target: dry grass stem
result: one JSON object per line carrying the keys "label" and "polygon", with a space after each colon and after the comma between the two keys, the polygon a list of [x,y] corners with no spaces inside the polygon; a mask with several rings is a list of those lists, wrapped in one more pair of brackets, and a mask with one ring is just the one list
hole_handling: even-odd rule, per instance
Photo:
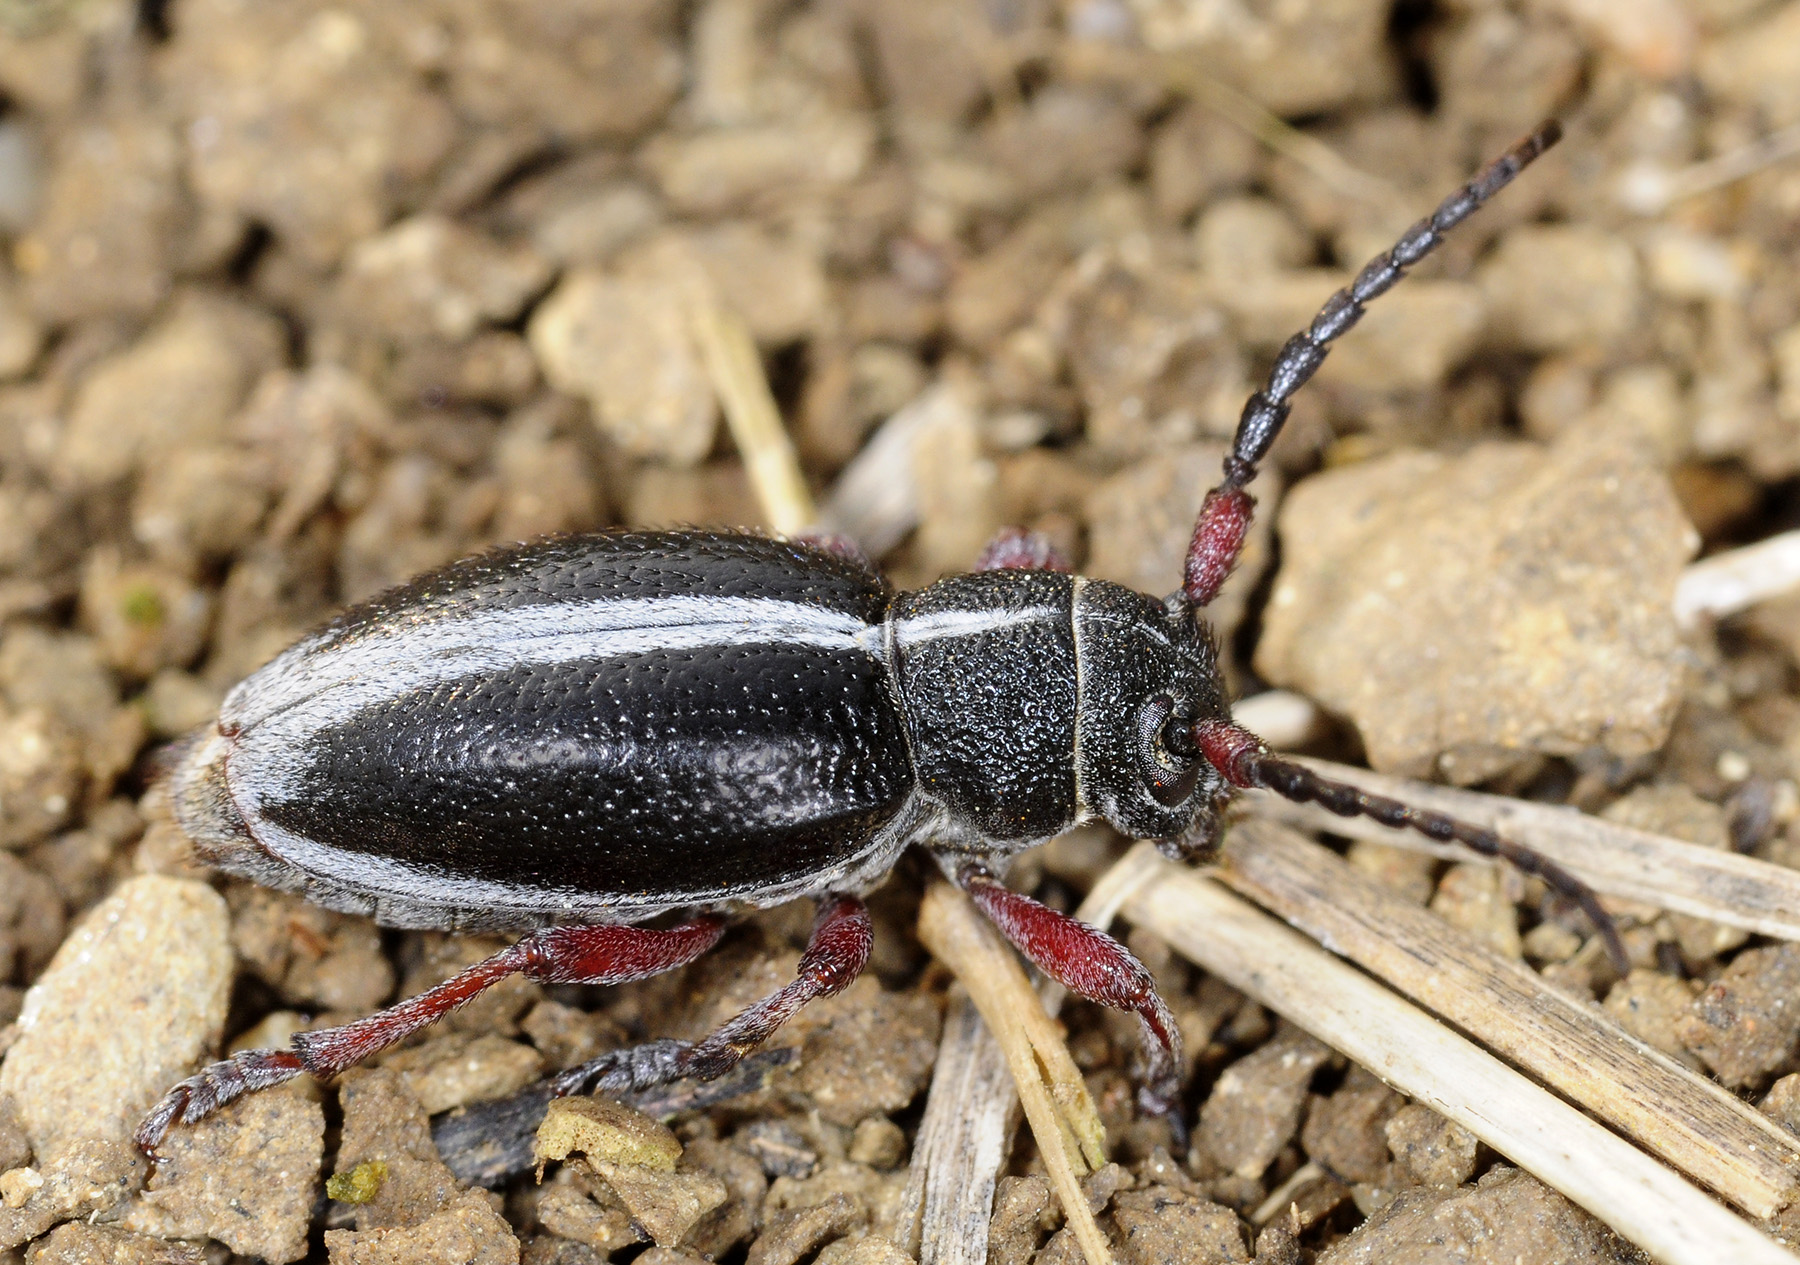
{"label": "dry grass stem", "polygon": [[1675,618],[1683,628],[1693,628],[1704,618],[1718,618],[1737,613],[1765,600],[1791,593],[1800,586],[1800,531],[1783,533],[1749,545],[1715,554],[1685,568],[1677,585],[1674,601]]}
{"label": "dry grass stem", "polygon": [[1755,1264],[1800,1261],[1674,1172],[1424,1012],[1205,876],[1161,859],[1149,845],[1139,845],[1126,859],[1139,880],[1122,914],[1163,938],[1190,960],[1321,1038],[1407,1095],[1430,1106],[1582,1206],[1665,1265]]}
{"label": "dry grass stem", "polygon": [[998,1176],[1008,1160],[1020,1107],[1005,1053],[965,992],[955,997],[949,1007],[925,1110],[914,1146],[901,1219],[911,1241],[905,1245],[923,1265],[985,1265],[992,1208]]}
{"label": "dry grass stem", "polygon": [[1092,39],[1061,44],[1060,70],[1071,79],[1096,79],[1132,83],[1159,82],[1168,92],[1194,100],[1241,129],[1275,153],[1297,164],[1328,188],[1360,201],[1398,208],[1404,203],[1396,186],[1347,162],[1326,144],[1293,127],[1246,94],[1207,73],[1195,58],[1131,48]]}
{"label": "dry grass stem", "polygon": [[[1321,760],[1300,761],[1325,776],[1423,808],[1440,811],[1495,830],[1567,867],[1601,893],[1631,899],[1782,939],[1800,939],[1800,871],[1722,850],[1711,849],[1597,819],[1574,810],[1398,778]],[[1242,799],[1257,816],[1466,861],[1471,853],[1361,818],[1341,819],[1313,805],[1295,805],[1266,792],[1247,792]]]}
{"label": "dry grass stem", "polygon": [[1800,1196],[1800,1152],[1792,1135],[1727,1091],[1628,1035],[1591,1006],[1548,987],[1533,970],[1496,954],[1420,907],[1401,899],[1318,844],[1270,821],[1247,821],[1230,833],[1220,879],[1434,1012],[1755,1217],[1769,1218]]}
{"label": "dry grass stem", "polygon": [[695,335],[745,469],[771,531],[790,537],[818,526],[818,514],[763,371],[756,345],[742,319],[711,298],[696,302],[691,320]]}
{"label": "dry grass stem", "polygon": [[1327,726],[1322,709],[1308,697],[1291,691],[1277,689],[1264,691],[1237,701],[1231,708],[1234,721],[1261,737],[1270,747],[1279,750],[1293,750],[1318,737]]}
{"label": "dry grass stem", "polygon": [[1065,1218],[1090,1265],[1108,1265],[1111,1249],[1088,1208],[1078,1178],[1105,1163],[1104,1130],[1079,1071],[1015,954],[963,893],[945,883],[935,883],[927,892],[919,918],[919,936],[928,949],[955,972],[1006,1056],[1024,1112],[1038,1142],[1049,1181],[1063,1207]]}
{"label": "dry grass stem", "polygon": [[[1005,1053],[964,994],[949,1009],[903,1200],[902,1224],[908,1225],[921,1265],[981,1265],[986,1260],[989,1226],[998,1175],[1008,1159],[1020,1103]],[[1130,891],[1115,876],[1126,877],[1117,866],[1102,877],[1076,912],[1088,924],[1105,929]],[[1057,1016],[1066,993],[1056,982],[1043,978],[1037,987],[1046,1015]]]}
{"label": "dry grass stem", "polygon": [[1677,201],[1709,192],[1743,179],[1800,154],[1800,124],[1793,124],[1735,149],[1675,171],[1646,167],[1627,171],[1618,193],[1625,208],[1643,216],[1660,216]]}
{"label": "dry grass stem", "polygon": [[1316,1162],[1308,1160],[1281,1183],[1249,1214],[1248,1219],[1253,1225],[1261,1227],[1270,1223],[1290,1206],[1295,1195],[1304,1187],[1325,1174],[1325,1170]]}

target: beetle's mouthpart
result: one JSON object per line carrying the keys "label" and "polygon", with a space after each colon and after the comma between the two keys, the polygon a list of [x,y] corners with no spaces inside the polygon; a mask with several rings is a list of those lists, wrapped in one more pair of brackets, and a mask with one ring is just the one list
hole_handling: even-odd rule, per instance
{"label": "beetle's mouthpart", "polygon": [[1194,727],[1194,738],[1210,763],[1235,786],[1266,789],[1294,802],[1312,802],[1341,817],[1366,817],[1393,828],[1408,829],[1438,841],[1459,843],[1480,854],[1507,862],[1523,872],[1541,877],[1552,889],[1578,904],[1600,935],[1613,966],[1622,977],[1630,973],[1630,961],[1616,924],[1592,887],[1549,858],[1492,831],[1431,810],[1415,808],[1397,800],[1367,792],[1348,784],[1323,778],[1301,764],[1272,755],[1253,733],[1220,721],[1204,721]]}

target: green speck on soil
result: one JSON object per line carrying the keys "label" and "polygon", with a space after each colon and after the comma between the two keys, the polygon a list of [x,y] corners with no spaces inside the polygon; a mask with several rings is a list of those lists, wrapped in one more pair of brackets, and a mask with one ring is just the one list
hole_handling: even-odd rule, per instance
{"label": "green speck on soil", "polygon": [[370,1160],[359,1164],[349,1171],[336,1173],[327,1179],[326,1192],[329,1199],[352,1204],[366,1204],[375,1198],[388,1175],[388,1168],[384,1161]]}

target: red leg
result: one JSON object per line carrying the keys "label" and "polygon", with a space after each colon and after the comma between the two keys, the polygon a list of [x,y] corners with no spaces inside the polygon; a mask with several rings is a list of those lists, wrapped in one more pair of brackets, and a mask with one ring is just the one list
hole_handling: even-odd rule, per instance
{"label": "red leg", "polygon": [[1179,1093],[1180,1034],[1166,1005],[1157,994],[1151,974],[1122,944],[1106,933],[1006,888],[995,876],[979,866],[969,864],[958,873],[958,882],[1007,939],[1042,971],[1080,997],[1114,1008],[1138,1013],[1148,1066],[1139,1098],[1141,1108],[1168,1120],[1177,1143],[1186,1143]]}
{"label": "red leg", "polygon": [[862,900],[839,895],[822,901],[807,949],[798,966],[796,980],[748,1008],[696,1045],[675,1041],[661,1041],[610,1053],[556,1077],[555,1092],[566,1095],[585,1089],[641,1089],[689,1076],[709,1080],[724,1075],[810,1001],[842,991],[862,973],[872,948],[872,926]]}
{"label": "red leg", "polygon": [[140,1124],[135,1139],[150,1156],[172,1122],[195,1123],[242,1095],[289,1080],[303,1072],[326,1080],[460,1007],[507,976],[520,972],[542,983],[616,984],[644,978],[687,964],[711,948],[723,933],[723,921],[710,917],[664,931],[622,926],[573,926],[542,929],[413,998],[340,1027],[295,1035],[292,1051],[250,1050],[213,1064],[171,1089]]}
{"label": "red leg", "polygon": [[1181,596],[1192,609],[1210,604],[1238,559],[1252,514],[1253,502],[1243,489],[1252,479],[1286,421],[1292,397],[1323,364],[1331,343],[1351,329],[1365,312],[1365,305],[1395,285],[1406,272],[1439,246],[1447,232],[1465,219],[1561,137],[1561,125],[1549,120],[1478,174],[1466,185],[1445,199],[1430,216],[1412,225],[1392,248],[1370,261],[1347,287],[1331,295],[1308,327],[1288,340],[1279,351],[1265,383],[1244,405],[1230,455],[1225,458],[1223,480],[1205,499],[1187,554]]}
{"label": "red leg", "polygon": [[1616,925],[1591,887],[1550,859],[1495,832],[1431,810],[1420,809],[1317,775],[1301,764],[1272,755],[1258,736],[1224,721],[1204,721],[1194,727],[1193,740],[1207,761],[1234,786],[1264,788],[1295,802],[1314,802],[1340,817],[1364,816],[1395,828],[1409,829],[1441,842],[1457,842],[1482,855],[1503,860],[1522,871],[1542,878],[1555,890],[1579,904],[1599,933],[1617,970],[1625,976],[1631,967]]}
{"label": "red leg", "polygon": [[790,538],[795,542],[822,550],[873,571],[877,568],[860,544],[845,534],[821,531],[804,531]]}
{"label": "red leg", "polygon": [[1044,535],[1019,528],[1003,528],[984,548],[972,569],[977,572],[1001,569],[1047,570],[1066,573],[1072,570],[1071,565]]}

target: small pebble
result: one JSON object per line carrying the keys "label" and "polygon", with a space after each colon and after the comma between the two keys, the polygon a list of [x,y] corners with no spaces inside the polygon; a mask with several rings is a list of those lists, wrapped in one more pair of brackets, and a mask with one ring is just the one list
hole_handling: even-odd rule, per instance
{"label": "small pebble", "polygon": [[1354,720],[1375,768],[1466,783],[1493,776],[1533,752],[1568,755],[1599,746],[1617,756],[1638,757],[1662,747],[1682,697],[1683,655],[1669,600],[1678,574],[1698,543],[1662,473],[1631,440],[1578,430],[1550,447],[1484,445],[1459,458],[1407,451],[1315,475],[1294,488],[1279,516],[1283,556],[1255,656],[1258,669],[1272,683],[1299,690]]}
{"label": "small pebble", "polygon": [[1119,1193],[1113,1200],[1111,1219],[1120,1234],[1119,1261],[1124,1265],[1158,1265],[1173,1261],[1194,1262],[1198,1265],[1247,1265],[1252,1259],[1238,1216],[1232,1210],[1175,1187],[1159,1186]]}
{"label": "small pebble", "polygon": [[1490,1170],[1474,1187],[1441,1188],[1417,1187],[1403,1191],[1357,1230],[1318,1255],[1318,1265],[1417,1265],[1450,1259],[1461,1265],[1513,1265],[1526,1261],[1577,1261],[1624,1265],[1639,1259],[1636,1253],[1591,1216],[1522,1171],[1501,1165]]}
{"label": "small pebble", "polygon": [[1538,225],[1519,227],[1505,234],[1498,249],[1484,264],[1478,278],[1491,310],[1491,327],[1500,341],[1538,353],[1611,346],[1627,336],[1644,312],[1639,262],[1631,245],[1613,233],[1591,225]]}
{"label": "small pebble", "polygon": [[905,1156],[906,1146],[905,1132],[896,1123],[884,1116],[873,1116],[860,1121],[854,1129],[847,1156],[850,1160],[883,1170],[895,1168]]}
{"label": "small pebble", "polygon": [[33,1169],[12,1169],[13,1178],[0,1190],[0,1252],[17,1247],[63,1221],[109,1213],[130,1197],[143,1180],[147,1163],[133,1144],[108,1141],[87,1141],[68,1147],[56,1158]]}
{"label": "small pebble", "polygon": [[261,1257],[272,1265],[285,1265],[306,1255],[323,1149],[324,1117],[319,1103],[303,1093],[273,1090],[244,1097],[201,1123],[172,1129],[159,1151],[158,1163],[148,1189],[126,1214],[124,1226],[167,1239],[216,1239],[242,1255]]}
{"label": "small pebble", "polygon": [[824,1121],[850,1127],[874,1114],[898,1111],[910,1105],[925,1089],[935,1061],[942,1018],[934,1000],[918,992],[887,992],[873,977],[865,976],[838,995],[811,1005],[795,1030],[806,1033],[797,1083],[811,1098]]}
{"label": "small pebble", "polygon": [[[365,1232],[415,1226],[449,1208],[459,1197],[458,1183],[440,1159],[431,1138],[427,1116],[399,1073],[382,1068],[352,1070],[341,1079],[338,1092],[343,1108],[343,1128],[335,1163],[338,1174],[352,1174],[362,1165],[380,1165],[386,1170],[370,1196],[354,1206],[357,1231]],[[373,1166],[364,1175],[374,1176]]]}
{"label": "small pebble", "polygon": [[781,1120],[761,1120],[751,1122],[735,1136],[736,1144],[758,1161],[768,1176],[805,1177],[810,1175],[818,1162],[818,1154],[806,1141],[802,1134],[790,1124]]}
{"label": "small pebble", "polygon": [[670,1171],[655,1167],[588,1160],[595,1174],[609,1186],[630,1215],[633,1225],[640,1228],[658,1246],[676,1246],[705,1216],[728,1201],[729,1194],[723,1182],[714,1174],[701,1170]]}
{"label": "small pebble", "polygon": [[1301,1144],[1308,1156],[1348,1182],[1371,1182],[1381,1180],[1390,1155],[1385,1126],[1404,1103],[1399,1095],[1366,1070],[1352,1066],[1342,1086],[1326,1098],[1313,1098],[1301,1134]]}
{"label": "small pebble", "polygon": [[1800,1037],[1800,946],[1785,944],[1775,947],[1751,949],[1739,954],[1716,981],[1695,998],[1675,1024],[1675,1036],[1731,1089],[1756,1087],[1790,1063]]}
{"label": "small pebble", "polygon": [[474,1102],[505,1097],[536,1081],[543,1073],[543,1060],[533,1047],[492,1034],[451,1033],[440,1036],[387,1057],[382,1064],[401,1072],[429,1116]]}
{"label": "small pebble", "polygon": [[152,876],[128,879],[79,923],[26,997],[17,1038],[0,1069],[0,1092],[14,1096],[21,1121],[41,1161],[49,1161],[90,1139],[126,1143],[144,1114],[174,1084],[196,1068],[218,1044],[234,970],[224,901],[202,883]]}
{"label": "small pebble", "polygon": [[1386,1141],[1394,1160],[1411,1179],[1419,1184],[1444,1187],[1460,1186],[1474,1175],[1479,1143],[1472,1133],[1421,1104],[1406,1104],[1388,1118],[1383,1128]]}
{"label": "small pebble", "polygon": [[115,1227],[72,1221],[58,1227],[44,1238],[27,1248],[24,1255],[25,1265],[201,1265],[205,1258],[200,1246],[172,1241]]}
{"label": "small pebble", "polygon": [[807,1254],[866,1225],[869,1211],[861,1202],[846,1194],[835,1194],[820,1203],[774,1211],[769,1215],[764,1231],[752,1245],[746,1259],[746,1265],[794,1265]]}
{"label": "small pebble", "polygon": [[553,1100],[537,1132],[533,1154],[540,1165],[580,1152],[591,1162],[643,1168],[660,1172],[673,1172],[682,1153],[681,1144],[665,1126],[638,1112],[610,1100],[590,1097],[567,1097]]}
{"label": "small pebble", "polygon": [[359,1232],[331,1229],[324,1236],[329,1259],[335,1265],[519,1265],[521,1248],[508,1223],[501,1218],[482,1191],[463,1191],[442,1210],[412,1226]]}
{"label": "small pebble", "polygon": [[1297,1031],[1289,1031],[1229,1066],[1218,1079],[1200,1112],[1196,1142],[1227,1171],[1245,1178],[1258,1178],[1297,1131],[1313,1074],[1333,1057],[1328,1047]]}
{"label": "small pebble", "polygon": [[1604,1001],[1604,1008],[1624,1029],[1653,1047],[1689,1065],[1698,1065],[1695,1056],[1684,1044],[1680,1035],[1695,998],[1694,987],[1685,981],[1661,972],[1639,968],[1612,986]]}
{"label": "small pebble", "polygon": [[653,458],[678,465],[694,465],[711,450],[718,415],[713,390],[688,327],[689,293],[668,279],[642,278],[628,280],[585,271],[567,276],[533,314],[527,337],[550,384],[589,401],[600,429],[628,455]]}

